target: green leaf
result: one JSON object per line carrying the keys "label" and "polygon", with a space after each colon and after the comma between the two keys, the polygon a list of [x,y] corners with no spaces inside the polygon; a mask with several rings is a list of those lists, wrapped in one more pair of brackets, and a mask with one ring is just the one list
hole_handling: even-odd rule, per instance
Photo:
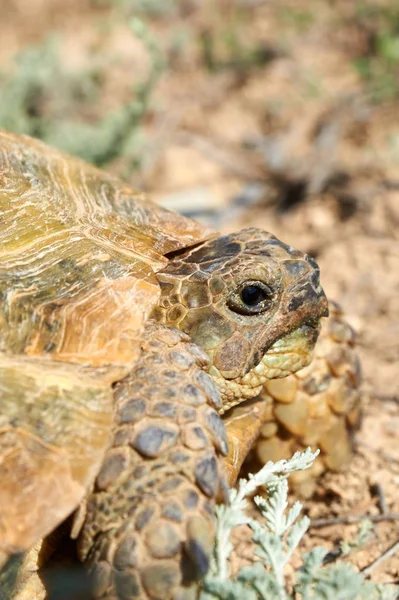
{"label": "green leaf", "polygon": [[[238,488],[230,491],[230,505],[217,507],[216,540],[212,568],[205,578],[199,600],[293,600],[293,596],[289,594],[284,570],[311,522],[306,516],[297,522],[302,506],[298,501],[288,511],[288,486],[286,478],[289,472],[310,466],[317,453],[312,453],[309,449],[303,453],[296,453],[290,461],[269,462],[258,473],[240,481]],[[302,556],[303,565],[296,571],[295,600],[395,600],[397,593],[393,586],[375,584],[365,580],[352,565],[342,562],[327,567],[322,565],[328,550],[315,547],[311,552]],[[230,539],[231,529],[242,524],[248,524],[253,532],[252,540],[255,545],[254,556],[261,560],[249,567],[243,567],[235,578],[229,577],[229,557],[233,547]],[[245,512],[248,505],[248,499],[260,485],[265,485],[269,494],[268,499],[261,496],[255,497],[255,503],[263,517],[264,523],[249,517]],[[370,530],[368,525],[363,525],[357,537],[358,541],[365,541]]]}

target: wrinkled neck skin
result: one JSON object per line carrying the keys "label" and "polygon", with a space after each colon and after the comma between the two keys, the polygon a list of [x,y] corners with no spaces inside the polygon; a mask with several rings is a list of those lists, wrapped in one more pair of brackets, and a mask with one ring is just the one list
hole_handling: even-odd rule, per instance
{"label": "wrinkled neck skin", "polygon": [[[312,258],[281,242],[269,233],[252,228],[237,233],[215,238],[173,256],[165,269],[157,274],[161,289],[161,298],[152,315],[156,321],[182,330],[209,355],[210,363],[208,371],[219,387],[223,406],[222,413],[244,400],[258,395],[264,383],[270,379],[284,377],[308,365],[318,336],[320,318],[328,314],[327,301],[319,281],[319,269]],[[257,314],[248,314],[232,311],[230,299],[238,296],[237,290],[254,281],[261,282],[271,291],[265,310]]]}

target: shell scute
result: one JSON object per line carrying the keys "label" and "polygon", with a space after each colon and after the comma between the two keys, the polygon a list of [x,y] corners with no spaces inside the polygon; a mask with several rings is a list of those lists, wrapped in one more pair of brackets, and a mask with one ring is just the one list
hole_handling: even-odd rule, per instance
{"label": "shell scute", "polygon": [[33,356],[47,354],[56,359],[94,365],[132,365],[137,356],[137,346],[143,326],[159,296],[159,289],[153,273],[166,264],[165,254],[209,237],[210,231],[195,222],[165,210],[146,200],[143,194],[129,189],[116,179],[77,159],[65,155],[31,138],[0,132],[0,212],[2,219],[0,234],[0,293],[5,300],[0,309],[0,351]]}
{"label": "shell scute", "polygon": [[0,551],[7,553],[19,552],[28,548],[39,539],[48,533],[77,506],[101,465],[109,435],[112,418],[112,393],[109,378],[104,370],[84,368],[59,362],[0,355],[0,480]]}
{"label": "shell scute", "polygon": [[53,529],[77,507],[100,468],[111,429],[113,400],[112,383],[124,377],[133,365],[140,351],[142,332],[146,321],[158,300],[160,292],[154,273],[167,263],[165,255],[210,237],[211,231],[195,222],[170,212],[147,201],[143,194],[130,189],[113,177],[78,159],[66,155],[31,138],[0,131],[0,543],[0,557],[26,549]]}

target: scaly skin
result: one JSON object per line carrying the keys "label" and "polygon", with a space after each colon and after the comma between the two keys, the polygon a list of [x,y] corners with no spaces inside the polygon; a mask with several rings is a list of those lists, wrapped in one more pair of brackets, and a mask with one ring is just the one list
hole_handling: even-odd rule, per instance
{"label": "scaly skin", "polygon": [[[222,461],[228,450],[226,432],[219,416],[229,407],[257,394],[265,381],[272,377],[282,377],[308,364],[318,333],[318,319],[326,313],[326,300],[318,282],[318,273],[310,259],[259,230],[252,229],[211,241],[175,257],[159,276],[163,295],[152,319],[147,325],[140,357],[133,371],[115,387],[115,415],[114,438],[87,504],[87,512],[78,542],[80,558],[89,564],[94,577],[95,597],[104,600],[130,600],[135,598],[157,600],[195,598],[196,582],[206,573],[214,537],[213,514],[217,495],[225,488]],[[272,297],[260,314],[238,314],[230,309],[230,297],[247,281],[263,281],[272,291]],[[171,329],[171,324],[188,333],[190,337]]]}
{"label": "scaly skin", "polygon": [[227,453],[228,445],[224,426],[217,413],[221,405],[217,388],[201,368],[208,363],[207,356],[191,345],[184,334],[150,322],[146,329],[146,341],[136,367],[126,379],[118,383],[115,389],[115,407],[116,419],[114,441],[107,453],[93,492],[88,501],[86,518],[78,543],[80,558],[93,566],[95,598],[121,599],[149,598],[154,599],[179,598],[185,587],[185,598],[195,597],[195,582],[207,572],[214,535],[214,508],[216,496],[226,485],[221,457]]}
{"label": "scaly skin", "polygon": [[319,448],[321,453],[310,469],[293,474],[290,479],[295,491],[303,496],[310,496],[314,490],[317,478],[327,469],[338,471],[347,465],[353,452],[353,434],[360,424],[361,410],[360,366],[355,347],[355,333],[342,316],[342,312],[337,304],[330,302],[330,316],[323,324],[312,364],[282,380],[267,381],[260,395],[253,401],[234,408],[225,415],[225,423],[229,440],[229,454],[226,460],[229,483],[234,484],[242,463],[246,460],[245,471],[255,472],[269,460],[276,461],[289,458],[296,451],[310,446],[314,449]]}
{"label": "scaly skin", "polygon": [[[28,550],[45,537],[40,553],[22,561],[22,571],[40,562],[48,545],[48,537],[86,499],[87,515],[80,511],[73,532],[79,534],[79,552],[94,574],[99,598],[188,598],[194,594],[194,583],[206,570],[213,537],[212,525],[213,503],[222,478],[220,461],[227,450],[219,413],[259,393],[268,379],[283,377],[307,365],[318,334],[320,317],[326,315],[327,303],[319,283],[317,265],[310,259],[261,230],[251,229],[216,239],[216,233],[196,222],[160,208],[113,177],[26,136],[0,132],[0,297],[0,480],[0,563]],[[19,597],[40,599],[36,588],[31,587],[40,577],[26,579],[16,567],[10,580],[3,569],[7,598],[14,597],[9,585],[27,582]],[[198,505],[184,506],[180,492],[198,487]],[[171,494],[177,503],[162,514],[164,498],[180,479],[184,480]],[[175,379],[161,365],[177,359]],[[180,447],[186,453],[188,469],[175,460]],[[173,326],[188,335],[190,343],[170,332]],[[183,382],[185,387],[173,403],[169,398]],[[195,421],[189,421],[194,400]],[[146,513],[148,498],[154,514]]]}
{"label": "scaly skin", "polygon": [[[323,323],[314,358],[310,366],[286,378],[266,383],[261,395],[230,410],[223,416],[229,443],[229,455],[225,457],[216,452],[215,457],[218,462],[218,475],[220,480],[220,459],[227,473],[230,485],[234,484],[243,461],[249,456],[245,469],[254,472],[267,461],[287,458],[307,444],[321,448],[321,455],[310,469],[291,476],[291,483],[297,493],[308,496],[313,492],[318,477],[325,468],[341,469],[350,458],[352,450],[352,436],[359,423],[361,405],[359,388],[360,382],[358,360],[356,356],[354,333],[345,321],[338,306],[330,301],[330,317]],[[206,496],[196,482],[192,482],[196,462],[206,453],[214,452],[214,440],[206,422],[201,428],[208,442],[202,450],[185,447],[183,452],[190,467],[185,473],[175,495],[171,491],[173,507],[169,514],[169,522],[179,533],[182,540],[190,540],[192,548],[197,548],[200,565],[204,555],[201,551],[208,544],[213,533],[213,523],[206,506],[210,507],[215,500]],[[182,335],[179,339],[168,330],[162,332],[163,341],[149,342],[143,350],[144,364],[159,360],[157,350],[164,349],[163,358],[179,349],[177,362],[180,390],[188,376],[199,373],[210,364]],[[194,487],[199,499],[200,510],[209,526],[195,544],[195,530],[186,528],[192,512],[181,510],[181,491],[190,486]],[[154,512],[143,529],[132,534],[141,553],[136,553],[136,568],[144,572],[149,561],[155,561],[147,547],[149,540],[145,533],[149,531],[155,518],[159,518],[162,507],[152,501]],[[15,600],[44,600],[45,592],[41,579],[34,574],[20,593],[15,596]],[[117,386],[118,406],[122,407],[135,401],[129,394],[134,386],[131,376]],[[103,561],[96,569],[98,577],[103,570],[102,586],[118,580],[119,572],[113,565]],[[153,584],[162,589],[166,573],[176,577],[176,563],[164,558],[164,570],[156,569]],[[286,416],[291,415],[291,426],[300,425],[306,431],[300,435],[287,428],[282,421],[278,406],[285,406]],[[137,454],[127,445],[109,450],[111,467],[116,455],[131,453],[137,462]],[[145,380],[142,388],[148,398],[145,411],[151,421],[156,418],[150,407],[157,403],[148,392],[148,385]],[[120,478],[113,482],[108,479],[108,491],[101,490],[97,500],[109,496],[112,505],[114,488],[120,484]],[[25,558],[24,567],[27,573],[36,567],[38,559],[35,550]],[[204,404],[189,408],[197,414],[216,414]],[[165,384],[163,397],[177,390],[168,380]],[[189,428],[190,436],[197,423],[182,422],[180,428]],[[306,420],[297,405],[302,405],[305,398],[307,406]],[[116,542],[110,551],[108,561],[117,557]],[[194,586],[184,590],[186,599],[194,595]],[[148,336],[158,334],[153,324],[148,327]],[[114,529],[107,535],[115,541],[119,533]],[[123,424],[133,432],[137,423]],[[132,517],[133,523],[140,515],[141,506]],[[125,574],[125,579],[137,578],[137,574]],[[183,353],[190,366],[184,370]],[[185,562],[189,576],[195,571]],[[196,393],[193,386],[186,400]],[[42,548],[40,553],[42,565],[45,559]],[[160,462],[155,458],[151,461],[154,467]],[[216,437],[225,439],[221,430]],[[138,401],[141,407],[143,394]],[[212,397],[217,401],[213,389]],[[196,358],[193,365],[193,351]]]}
{"label": "scaly skin", "polygon": [[260,399],[271,405],[272,415],[268,421],[265,419],[255,451],[259,466],[270,460],[276,460],[290,456],[297,450],[301,450],[308,446],[322,450],[320,456],[307,471],[296,473],[291,479],[296,490],[304,496],[310,496],[314,490],[316,478],[327,469],[337,471],[344,467],[349,463],[353,450],[353,435],[360,423],[361,412],[360,365],[355,349],[355,333],[344,319],[341,311],[337,305],[330,302],[330,316],[323,326],[312,364],[298,373],[290,376],[284,381],[267,382]]}
{"label": "scaly skin", "polygon": [[[30,549],[49,535],[86,499],[88,516],[76,520],[74,532],[80,532],[80,556],[97,572],[98,595],[121,600],[137,595],[128,580],[134,576],[140,583],[140,597],[160,597],[146,573],[167,559],[177,574],[163,600],[176,594],[193,568],[193,580],[203,576],[213,532],[201,526],[207,506],[212,514],[212,502],[221,477],[218,465],[225,448],[222,423],[214,415],[207,443],[192,426],[184,425],[173,412],[188,403],[205,385],[206,405],[198,411],[198,425],[205,427],[206,414],[216,402],[211,376],[220,393],[220,412],[258,393],[268,378],[284,376],[308,364],[319,329],[318,322],[328,309],[319,281],[317,265],[310,259],[261,230],[251,229],[217,239],[215,231],[159,207],[113,177],[29,137],[0,131],[0,298],[0,530],[0,563]],[[202,368],[192,365],[187,382],[184,374],[178,376],[191,386],[161,418],[152,416],[151,393],[165,406],[164,393],[170,393],[177,387],[159,367],[167,350],[158,347],[158,354],[146,346],[163,327],[181,329],[197,347],[180,348],[182,356],[202,361]],[[194,474],[186,475],[185,485],[198,485],[209,501],[199,499],[198,508],[184,512],[173,543],[160,515],[162,496],[158,486],[171,485],[184,469],[169,456],[173,446],[187,448]],[[120,548],[123,524],[137,528],[138,510],[145,510],[145,499],[156,486],[154,521],[147,525],[158,529],[137,540],[137,569],[134,544]],[[137,400],[138,386],[146,390],[145,409],[136,422],[125,422],[123,391],[128,395],[127,402]],[[155,477],[140,480],[140,468],[151,467]],[[154,354],[151,371],[136,364]],[[0,573],[9,597],[7,568]],[[215,427],[214,446],[208,444]],[[120,476],[124,484],[112,487]],[[204,350],[210,362],[203,362]]]}
{"label": "scaly skin", "polygon": [[[218,386],[222,397],[222,412],[258,394],[267,380],[284,377],[308,365],[311,359],[311,352],[318,337],[320,316],[326,316],[328,311],[326,299],[320,285],[318,267],[313,259],[278,240],[272,235],[251,227],[238,233],[208,241],[199,246],[181,252],[157,275],[162,293],[159,303],[152,316],[159,322],[182,330],[209,355],[211,365],[208,371]],[[230,301],[240,304],[237,292],[245,282],[260,281],[266,283],[273,293],[264,310],[258,314],[237,313],[231,309]]]}

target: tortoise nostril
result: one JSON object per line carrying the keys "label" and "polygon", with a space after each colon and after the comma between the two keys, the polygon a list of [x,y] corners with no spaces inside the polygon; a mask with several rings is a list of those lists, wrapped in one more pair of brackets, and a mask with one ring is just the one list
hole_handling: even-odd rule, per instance
{"label": "tortoise nostril", "polygon": [[320,326],[320,322],[319,318],[315,317],[309,317],[304,321],[303,326],[314,330],[318,330]]}

